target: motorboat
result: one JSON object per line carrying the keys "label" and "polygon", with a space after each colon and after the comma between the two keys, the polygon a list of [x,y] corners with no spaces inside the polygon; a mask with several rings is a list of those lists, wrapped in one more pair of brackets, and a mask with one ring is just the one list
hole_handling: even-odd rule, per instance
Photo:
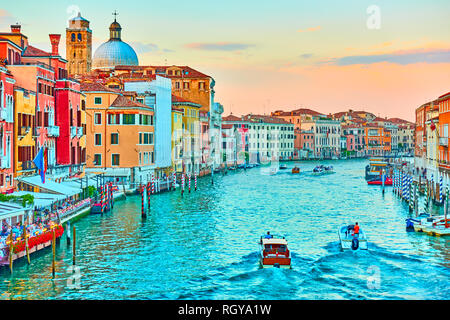
{"label": "motorboat", "polygon": [[365,173],[365,179],[369,181],[380,177],[383,173],[388,174],[388,170],[389,171],[391,166],[388,161],[385,160],[381,158],[372,158],[369,163],[370,164],[366,166]]}
{"label": "motorboat", "polygon": [[354,225],[344,225],[339,227],[338,232],[341,248],[343,250],[368,250],[368,245],[366,235],[362,228],[359,229],[359,234],[354,236],[353,231]]}
{"label": "motorboat", "polygon": [[[381,178],[375,178],[375,179],[367,181],[368,185],[381,185],[383,184]],[[392,186],[393,184],[393,182],[392,178],[388,177],[385,180],[384,185],[387,186]]]}
{"label": "motorboat", "polygon": [[292,174],[296,174],[300,173],[300,168],[296,166],[292,169]]}
{"label": "motorboat", "polygon": [[424,232],[433,235],[450,235],[450,221],[445,215],[435,216],[431,216],[427,213],[422,213],[415,218],[410,218],[406,219],[406,230],[409,231]]}
{"label": "motorboat", "polygon": [[287,165],[285,164],[280,164],[279,168],[280,170],[284,170],[287,169]]}
{"label": "motorboat", "polygon": [[290,252],[288,248],[288,244],[287,240],[283,237],[275,235],[264,235],[260,237],[259,246],[260,244],[260,264],[262,268],[269,268],[273,267],[280,268],[291,268],[291,256]]}
{"label": "motorboat", "polygon": [[320,166],[316,166],[313,170],[313,175],[318,175],[334,173],[334,169],[333,166],[329,166],[319,165]]}

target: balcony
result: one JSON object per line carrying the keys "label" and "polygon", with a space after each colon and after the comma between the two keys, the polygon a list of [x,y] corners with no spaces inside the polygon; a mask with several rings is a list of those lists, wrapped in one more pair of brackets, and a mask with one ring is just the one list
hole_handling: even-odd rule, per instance
{"label": "balcony", "polygon": [[71,134],[71,138],[74,138],[77,134],[77,127],[71,127],[70,130]]}
{"label": "balcony", "polygon": [[34,170],[36,168],[33,162],[31,161],[22,161],[24,162],[19,162],[20,166],[19,167],[19,171],[28,170]]}
{"label": "balcony", "polygon": [[77,137],[79,137],[79,138],[83,136],[83,127],[77,127]]}
{"label": "balcony", "polygon": [[47,132],[48,136],[59,137],[60,133],[60,129],[59,126],[51,126],[47,127]]}
{"label": "balcony", "polygon": [[439,137],[439,145],[442,146],[448,147],[448,142],[449,138],[447,137]]}

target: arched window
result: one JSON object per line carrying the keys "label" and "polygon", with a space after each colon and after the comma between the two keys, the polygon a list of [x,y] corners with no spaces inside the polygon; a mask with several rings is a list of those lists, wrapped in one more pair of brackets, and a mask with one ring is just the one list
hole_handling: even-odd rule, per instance
{"label": "arched window", "polygon": [[75,42],[75,35],[73,32],[71,35],[71,41],[74,42]]}
{"label": "arched window", "polygon": [[77,38],[78,36],[78,41],[82,41],[82,37],[81,33],[78,33]]}

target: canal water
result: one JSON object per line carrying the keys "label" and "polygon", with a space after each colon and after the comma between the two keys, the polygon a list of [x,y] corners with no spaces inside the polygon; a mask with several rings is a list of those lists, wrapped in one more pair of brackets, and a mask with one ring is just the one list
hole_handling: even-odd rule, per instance
{"label": "canal water", "polygon": [[[51,249],[33,255],[31,265],[23,261],[15,263],[13,274],[7,269],[0,270],[0,299],[448,299],[450,292],[450,270],[449,239],[405,232],[405,220],[409,215],[407,206],[394,196],[390,186],[383,197],[380,187],[367,185],[363,175],[367,160],[344,160],[321,163],[334,165],[336,174],[313,176],[310,172],[318,162],[302,162],[297,164],[301,169],[301,175],[291,175],[290,170],[295,163],[288,163],[288,170],[280,170],[277,175],[268,175],[265,167],[214,175],[214,186],[209,177],[199,179],[199,190],[181,196],[179,191],[151,196],[151,212],[145,222],[140,218],[140,196],[128,196],[125,201],[116,202],[114,210],[102,216],[88,216],[74,223],[77,229],[77,268],[72,270],[72,249],[66,245],[65,234],[57,247],[56,258],[57,275],[53,280],[51,270]],[[259,269],[258,237],[268,231],[286,236],[292,255],[292,269]],[[358,221],[369,237],[369,251],[340,252],[337,231],[338,226]]]}

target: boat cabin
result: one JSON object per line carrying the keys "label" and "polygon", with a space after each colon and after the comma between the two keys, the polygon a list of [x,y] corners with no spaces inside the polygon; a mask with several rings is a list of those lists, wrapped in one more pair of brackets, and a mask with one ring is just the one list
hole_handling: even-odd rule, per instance
{"label": "boat cabin", "polygon": [[287,247],[287,240],[283,239],[262,239],[263,252],[263,256],[265,257],[273,255],[283,255],[287,257],[289,256],[289,251]]}

